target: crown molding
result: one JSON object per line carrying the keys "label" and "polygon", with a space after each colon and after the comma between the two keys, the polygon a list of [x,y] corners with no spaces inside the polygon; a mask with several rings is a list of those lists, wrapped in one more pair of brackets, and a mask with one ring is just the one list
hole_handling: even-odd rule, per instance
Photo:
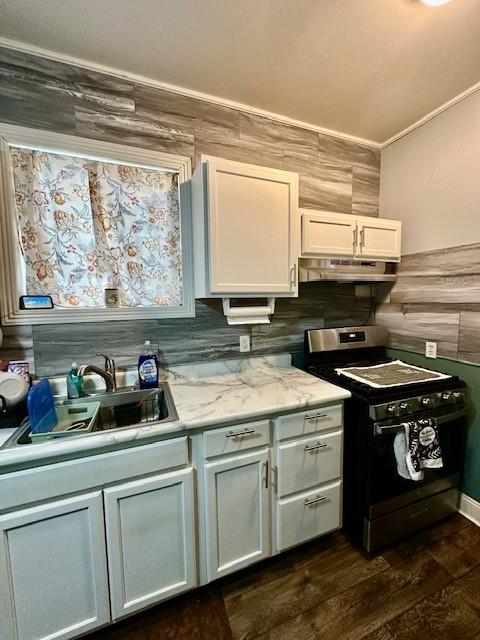
{"label": "crown molding", "polygon": [[381,149],[381,143],[368,139],[326,128],[239,102],[234,101],[194,90],[155,80],[151,78],[104,65],[99,64],[25,43],[6,38],[0,36],[0,46],[32,55],[49,59],[59,62],[124,79],[134,83],[189,97],[250,114],[266,118],[280,123],[298,127],[332,137],[375,149]]}
{"label": "crown molding", "polygon": [[480,82],[475,84],[456,96],[444,103],[398,133],[379,145],[382,150],[403,137],[404,137],[416,129],[427,123],[439,115],[480,90]]}

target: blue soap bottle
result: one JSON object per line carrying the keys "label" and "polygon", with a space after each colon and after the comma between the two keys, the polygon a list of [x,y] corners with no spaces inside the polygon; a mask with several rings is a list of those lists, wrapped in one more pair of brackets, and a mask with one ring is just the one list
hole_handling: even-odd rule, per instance
{"label": "blue soap bottle", "polygon": [[138,364],[138,372],[140,388],[145,389],[158,387],[159,377],[159,371],[158,360],[152,349],[150,341],[146,340],[144,344],[144,353],[139,357]]}

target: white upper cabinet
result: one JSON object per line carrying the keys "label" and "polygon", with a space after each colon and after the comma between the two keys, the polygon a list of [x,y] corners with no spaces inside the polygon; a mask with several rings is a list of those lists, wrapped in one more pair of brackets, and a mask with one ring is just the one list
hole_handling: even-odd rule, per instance
{"label": "white upper cabinet", "polygon": [[312,212],[304,211],[302,215],[302,255],[309,256],[315,256],[320,255],[332,257],[339,256],[352,256],[354,250],[356,235],[356,217],[334,213],[324,212]]}
{"label": "white upper cabinet", "polygon": [[338,257],[399,262],[401,255],[401,222],[396,220],[366,217],[330,212],[307,210],[301,210],[301,243],[302,257],[320,257],[333,258]]}
{"label": "white upper cabinet", "polygon": [[381,259],[387,261],[399,261],[401,253],[401,222],[396,220],[385,219],[366,217],[357,217],[358,238],[356,256],[368,259]]}
{"label": "white upper cabinet", "polygon": [[203,157],[192,179],[192,198],[195,258],[195,275],[196,297],[241,297],[258,296],[286,297],[297,295],[297,259],[299,254],[298,175],[294,173],[210,157]]}

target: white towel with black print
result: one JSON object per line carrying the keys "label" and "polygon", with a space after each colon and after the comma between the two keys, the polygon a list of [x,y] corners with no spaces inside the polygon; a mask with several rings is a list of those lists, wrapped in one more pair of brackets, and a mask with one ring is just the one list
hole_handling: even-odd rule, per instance
{"label": "white towel with black print", "polygon": [[424,476],[423,469],[428,468],[439,468],[443,467],[442,453],[440,443],[437,420],[434,418],[420,419],[403,423],[405,431],[406,445],[406,464],[411,480],[422,480]]}

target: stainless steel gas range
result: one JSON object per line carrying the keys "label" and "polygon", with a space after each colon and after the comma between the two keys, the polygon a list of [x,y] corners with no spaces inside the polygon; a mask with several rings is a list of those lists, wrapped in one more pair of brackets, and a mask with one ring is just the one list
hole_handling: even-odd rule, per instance
{"label": "stainless steel gas range", "polygon": [[[457,511],[458,489],[463,469],[467,410],[465,382],[456,377],[390,360],[387,356],[386,346],[388,335],[386,328],[373,326],[333,329],[308,330],[305,334],[305,367],[308,372],[347,389],[353,394],[345,405],[344,482],[344,527],[353,539],[369,551],[374,551]],[[437,418],[444,467],[425,470],[423,479],[418,482],[399,476],[394,450],[394,439],[406,421],[429,417]]]}

